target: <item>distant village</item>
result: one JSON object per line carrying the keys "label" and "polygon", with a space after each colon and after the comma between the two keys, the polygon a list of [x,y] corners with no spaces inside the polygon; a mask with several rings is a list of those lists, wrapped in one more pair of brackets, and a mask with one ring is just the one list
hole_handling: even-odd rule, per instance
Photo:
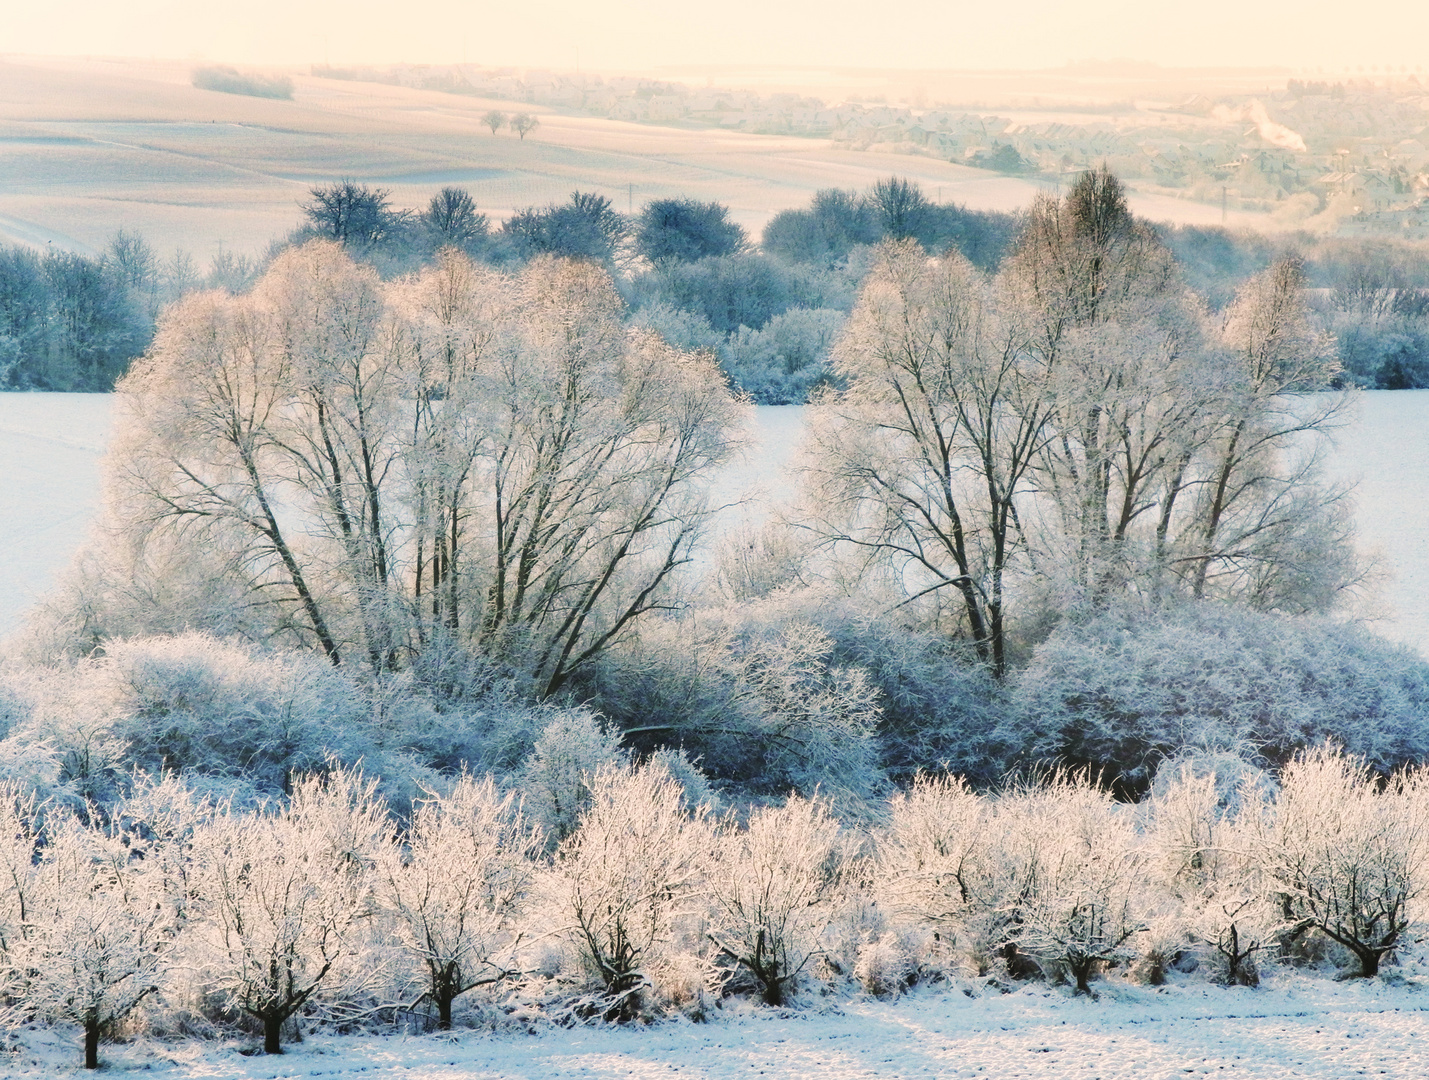
{"label": "distant village", "polygon": [[1036,121],[935,106],[920,108],[869,101],[829,104],[812,98],[578,73],[462,67],[403,66],[379,70],[314,68],[313,75],[387,82],[520,102],[625,121],[833,139],[854,149],[917,154],[1056,184],[1102,161],[1133,185],[1232,209],[1270,213],[1284,226],[1348,235],[1393,235],[1412,240],[1429,238],[1429,81],[1410,74],[1390,81],[1317,82],[1290,80],[1282,91],[1214,99],[1199,94],[1161,108],[1127,103],[1102,120],[1079,108],[1074,122],[1045,118],[1046,108]]}

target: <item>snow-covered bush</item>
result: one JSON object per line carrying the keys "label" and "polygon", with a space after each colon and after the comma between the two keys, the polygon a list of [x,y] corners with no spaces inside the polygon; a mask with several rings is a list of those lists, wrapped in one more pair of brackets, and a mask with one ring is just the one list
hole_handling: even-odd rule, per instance
{"label": "snow-covered bush", "polygon": [[1315,929],[1348,950],[1359,964],[1358,975],[1376,976],[1382,960],[1404,941],[1419,903],[1429,889],[1429,789],[1422,770],[1391,778],[1383,792],[1362,760],[1325,745],[1302,753],[1283,772],[1274,806],[1264,814],[1259,843],[1270,890],[1279,903],[1289,938]]}
{"label": "snow-covered bush", "polygon": [[576,831],[560,849],[552,884],[565,935],[596,994],[577,1006],[582,1013],[623,1020],[637,1015],[641,994],[650,984],[649,970],[675,936],[678,921],[695,907],[708,832],[704,811],[684,812],[680,785],[662,767],[647,765],[631,771],[607,764],[591,778],[591,800]]}
{"label": "snow-covered bush", "polygon": [[792,796],[783,806],[758,808],[743,828],[728,820],[720,830],[706,879],[711,905],[709,936],[718,956],[752,976],[765,1003],[782,1005],[789,989],[819,948],[819,941],[844,872],[838,822],[831,817],[826,802]]}
{"label": "snow-covered bush", "polygon": [[379,974],[352,963],[371,909],[374,856],[390,841],[385,807],[373,798],[374,783],[339,771],[326,777],[309,776],[298,781],[288,806],[273,811],[248,814],[227,810],[199,828],[193,842],[197,867],[189,946],[208,989],[222,994],[232,1007],[262,1023],[265,1053],[279,1053],[281,1026],[307,1006],[327,983],[344,974],[358,981]]}
{"label": "snow-covered bush", "polygon": [[1145,896],[1144,861],[1130,808],[1114,803],[1109,793],[1088,774],[1059,771],[1007,791],[997,798],[993,819],[1000,865],[996,869],[998,902],[995,907],[1007,917],[1008,938],[1046,969],[1061,967],[1075,980],[1077,992],[1090,993],[1089,978],[1098,964],[1128,957],[1132,952],[1129,940],[1142,928],[1140,908]]}
{"label": "snow-covered bush", "polygon": [[378,862],[377,897],[390,918],[391,933],[412,967],[412,979],[438,1010],[438,1029],[451,1028],[453,999],[473,988],[496,982],[514,969],[511,954],[520,936],[516,924],[534,870],[529,860],[539,840],[526,823],[513,793],[501,795],[490,778],[479,781],[464,776],[446,797],[425,800],[415,807],[404,848],[394,844],[382,849]]}
{"label": "snow-covered bush", "polygon": [[1157,616],[1122,611],[1061,627],[1037,649],[1028,667],[1017,678],[1013,742],[1024,742],[1032,757],[1090,764],[1132,792],[1145,791],[1159,761],[1187,747],[1260,755],[1274,766],[1284,765],[1298,752],[1332,736],[1381,774],[1429,755],[1429,663],[1406,648],[1386,642],[1358,626],[1305,618],[1286,618],[1202,602]]}
{"label": "snow-covered bush", "polygon": [[817,789],[836,799],[869,799],[883,784],[877,761],[876,729],[880,718],[877,693],[861,669],[832,663],[833,640],[807,620],[787,614],[776,597],[767,602],[710,610],[646,627],[639,642],[605,659],[595,691],[602,710],[616,720],[629,743],[642,750],[671,745],[686,749],[712,778],[762,796],[781,796],[792,789],[809,796]]}
{"label": "snow-covered bush", "polygon": [[619,735],[606,727],[599,717],[582,707],[566,710],[553,711],[522,767],[519,780],[527,814],[545,833],[552,844],[563,840],[572,833],[581,814],[591,804],[593,779],[599,772],[626,767],[627,757],[620,747]]}
{"label": "snow-covered bush", "polygon": [[34,870],[34,886],[25,917],[30,929],[23,942],[26,1000],[42,1018],[74,1022],[84,1029],[85,1068],[97,1068],[99,1038],[160,988],[161,972],[177,929],[174,910],[147,862],[131,859],[130,849],[121,836],[68,817],[48,823],[43,856]]}

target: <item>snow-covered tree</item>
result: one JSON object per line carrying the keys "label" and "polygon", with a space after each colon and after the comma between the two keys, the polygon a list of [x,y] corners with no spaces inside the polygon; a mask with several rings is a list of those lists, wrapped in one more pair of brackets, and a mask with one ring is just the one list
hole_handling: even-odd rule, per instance
{"label": "snow-covered tree", "polygon": [[709,833],[702,806],[686,812],[679,783],[660,765],[646,765],[632,772],[605,767],[592,778],[592,803],[582,816],[579,828],[559,852],[555,885],[568,939],[600,995],[589,1007],[609,1019],[634,1017],[642,990],[649,984],[649,966],[671,941],[677,920],[695,906]]}
{"label": "snow-covered tree", "polygon": [[1396,776],[1384,791],[1362,762],[1326,745],[1304,752],[1284,770],[1275,803],[1265,810],[1258,840],[1270,891],[1278,903],[1289,938],[1315,929],[1347,949],[1356,958],[1359,976],[1375,977],[1383,959],[1404,941],[1419,902],[1429,888],[1429,806],[1422,772]]}
{"label": "snow-covered tree", "polygon": [[464,775],[448,795],[423,801],[415,807],[403,846],[386,847],[379,862],[378,899],[388,914],[398,946],[419,972],[425,995],[438,1009],[438,1029],[451,1028],[453,999],[471,989],[496,982],[512,971],[513,951],[519,941],[518,916],[532,877],[531,856],[540,839],[526,823],[513,793],[501,795],[490,778],[478,781]]}
{"label": "snow-covered tree", "polygon": [[262,813],[222,812],[200,829],[193,840],[198,870],[192,919],[195,959],[209,987],[224,994],[232,1006],[263,1023],[265,1053],[280,1053],[281,1026],[308,1005],[330,977],[358,950],[359,932],[372,912],[373,865],[376,853],[390,840],[385,808],[373,798],[374,783],[346,772],[325,777],[312,776],[298,781],[288,806]]}
{"label": "snow-covered tree", "polygon": [[819,942],[843,875],[838,822],[830,816],[826,802],[793,796],[781,807],[764,807],[754,812],[745,827],[731,821],[720,828],[707,874],[707,890],[712,903],[708,935],[718,957],[749,972],[767,1004],[782,1005],[792,984],[820,949]]}
{"label": "snow-covered tree", "polygon": [[24,991],[30,1005],[43,1017],[78,1023],[84,1031],[85,1068],[98,1068],[99,1038],[159,988],[162,968],[177,928],[175,908],[149,863],[136,857],[120,834],[65,816],[47,823],[44,853],[35,870],[35,889],[26,917],[32,927],[24,946],[27,974]]}

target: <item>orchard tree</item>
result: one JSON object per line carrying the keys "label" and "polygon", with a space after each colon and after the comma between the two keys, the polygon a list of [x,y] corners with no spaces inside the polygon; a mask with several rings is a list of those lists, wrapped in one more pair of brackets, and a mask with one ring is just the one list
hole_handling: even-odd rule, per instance
{"label": "orchard tree", "polygon": [[497,110],[490,110],[483,115],[481,122],[490,129],[494,136],[499,129],[507,124],[508,118],[504,112]]}
{"label": "orchard tree", "polygon": [[525,112],[515,113],[510,119],[509,124],[511,129],[517,133],[519,138],[524,141],[526,135],[540,126],[540,121],[535,115]]}

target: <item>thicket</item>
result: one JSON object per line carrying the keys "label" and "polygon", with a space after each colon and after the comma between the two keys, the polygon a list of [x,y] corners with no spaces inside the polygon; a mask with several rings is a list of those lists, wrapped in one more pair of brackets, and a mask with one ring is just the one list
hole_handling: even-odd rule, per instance
{"label": "thicket", "polygon": [[293,85],[291,78],[285,75],[266,76],[249,72],[245,73],[229,66],[218,65],[195,69],[190,80],[196,88],[226,93],[265,98],[288,100],[293,97]]}
{"label": "thicket", "polygon": [[333,765],[293,779],[286,797],[246,807],[198,793],[175,777],[133,776],[117,800],[74,808],[38,799],[9,782],[0,791],[0,971],[7,1026],[57,1022],[78,1028],[87,1067],[98,1067],[101,1040],[132,1036],[261,1039],[268,1054],[308,1027],[411,1031],[485,1022],[519,1005],[526,1022],[566,1023],[678,1014],[704,1019],[729,996],[751,995],[774,1006],[830,992],[892,996],[923,982],[988,993],[1036,977],[1094,995],[1097,978],[1158,984],[1172,977],[1254,985],[1271,966],[1299,966],[1371,978],[1411,947],[1429,917],[1429,781],[1420,767],[1379,782],[1358,759],[1322,745],[1294,757],[1274,782],[1247,776],[1225,797],[1223,776],[1192,761],[1166,767],[1151,798],[1136,806],[1118,803],[1085,771],[1058,770],[978,794],[950,774],[923,774],[866,822],[839,820],[825,800],[796,798],[739,817],[696,795],[663,761],[610,761],[585,774],[589,784],[569,835],[554,838],[524,811],[529,800],[547,797],[538,770],[504,782],[450,777],[395,817],[370,779]]}

